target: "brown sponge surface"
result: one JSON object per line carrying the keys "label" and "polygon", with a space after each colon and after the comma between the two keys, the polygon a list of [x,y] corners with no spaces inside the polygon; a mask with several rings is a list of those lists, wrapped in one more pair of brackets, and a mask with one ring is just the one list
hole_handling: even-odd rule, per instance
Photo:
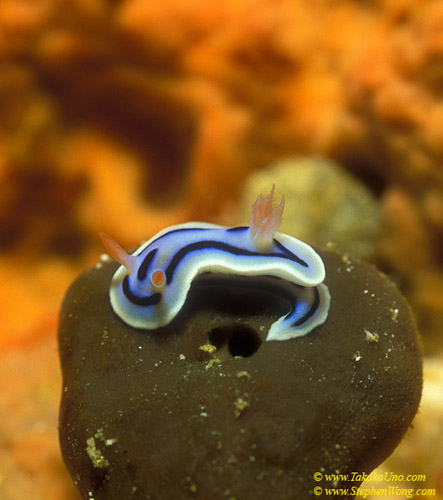
{"label": "brown sponge surface", "polygon": [[[330,483],[324,476],[330,473],[370,472],[392,452],[408,427],[418,407],[422,386],[422,360],[417,331],[408,306],[394,285],[373,267],[335,252],[320,251],[326,267],[326,282],[331,294],[331,308],[326,322],[304,337],[285,341],[265,341],[269,326],[288,310],[289,305],[258,281],[252,289],[245,280],[221,279],[213,285],[204,279],[191,288],[185,307],[169,326],[153,331],[131,329],[112,310],[108,294],[115,263],[103,263],[83,273],[68,290],[61,313],[59,337],[63,377],[63,393],[60,418],[60,438],[64,460],[83,498],[99,500],[128,499],[284,499],[307,498],[314,487],[352,487],[360,482]],[[322,473],[322,481],[314,481],[314,473]]]}

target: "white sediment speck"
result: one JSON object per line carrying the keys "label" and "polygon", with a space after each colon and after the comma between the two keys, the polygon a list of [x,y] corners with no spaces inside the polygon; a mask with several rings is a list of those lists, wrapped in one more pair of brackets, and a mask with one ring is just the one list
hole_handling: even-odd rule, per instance
{"label": "white sediment speck", "polygon": [[366,329],[364,330],[365,334],[365,340],[369,343],[378,343],[379,339],[379,337],[378,333],[369,331],[370,330]]}
{"label": "white sediment speck", "polygon": [[397,308],[390,308],[391,316],[392,321],[397,322],[398,315],[399,313],[399,309]]}

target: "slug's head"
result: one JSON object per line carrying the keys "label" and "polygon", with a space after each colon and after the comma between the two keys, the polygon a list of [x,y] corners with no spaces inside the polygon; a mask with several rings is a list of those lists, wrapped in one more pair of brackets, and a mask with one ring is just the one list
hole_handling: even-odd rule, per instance
{"label": "slug's head", "polygon": [[275,186],[274,184],[268,196],[259,195],[256,201],[252,206],[251,210],[250,233],[250,237],[256,249],[260,252],[266,253],[272,250],[273,244],[273,238],[278,229],[281,224],[285,201],[283,195],[279,206],[274,206],[274,190]]}
{"label": "slug's head", "polygon": [[[108,235],[102,232],[100,234],[103,243],[109,255],[126,269],[129,275],[136,275],[138,270],[139,265],[137,256],[128,254],[117,242]],[[161,291],[166,286],[166,276],[164,271],[158,269],[152,271],[149,281],[153,291]]]}
{"label": "slug's head", "polygon": [[163,270],[156,270],[152,272],[150,280],[152,287],[159,290],[163,289],[165,286],[166,280],[166,276]]}

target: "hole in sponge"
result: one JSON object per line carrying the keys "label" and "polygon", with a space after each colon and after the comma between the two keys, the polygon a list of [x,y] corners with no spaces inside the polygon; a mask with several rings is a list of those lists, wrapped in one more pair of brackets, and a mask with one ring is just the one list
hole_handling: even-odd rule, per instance
{"label": "hole in sponge", "polygon": [[242,329],[234,334],[230,339],[228,344],[231,355],[234,356],[248,357],[256,352],[261,342],[257,334],[252,330],[246,329]]}
{"label": "hole in sponge", "polygon": [[254,354],[258,349],[261,343],[260,337],[255,330],[245,325],[232,325],[215,328],[209,332],[208,338],[209,342],[219,350],[226,346],[229,353],[233,357],[238,356],[246,358]]}

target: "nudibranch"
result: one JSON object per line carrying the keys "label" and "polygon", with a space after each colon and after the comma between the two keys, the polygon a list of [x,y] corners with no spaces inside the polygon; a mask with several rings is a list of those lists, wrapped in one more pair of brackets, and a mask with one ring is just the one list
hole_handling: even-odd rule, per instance
{"label": "nudibranch", "polygon": [[175,318],[184,305],[190,288],[196,277],[205,273],[209,277],[220,275],[259,277],[271,280],[290,302],[290,311],[271,325],[266,340],[286,340],[306,335],[326,320],[330,303],[329,291],[324,283],[325,269],[322,259],[309,245],[289,235],[277,232],[282,220],[284,197],[278,206],[274,205],[274,186],[268,196],[259,195],[251,210],[250,226],[226,227],[210,223],[192,222],[172,226],[163,230],[139,247],[132,255],[127,253],[110,237],[102,232],[101,236],[108,253],[121,265],[113,276],[110,291],[110,298],[113,310],[126,323],[133,327],[151,330],[167,325]]}

